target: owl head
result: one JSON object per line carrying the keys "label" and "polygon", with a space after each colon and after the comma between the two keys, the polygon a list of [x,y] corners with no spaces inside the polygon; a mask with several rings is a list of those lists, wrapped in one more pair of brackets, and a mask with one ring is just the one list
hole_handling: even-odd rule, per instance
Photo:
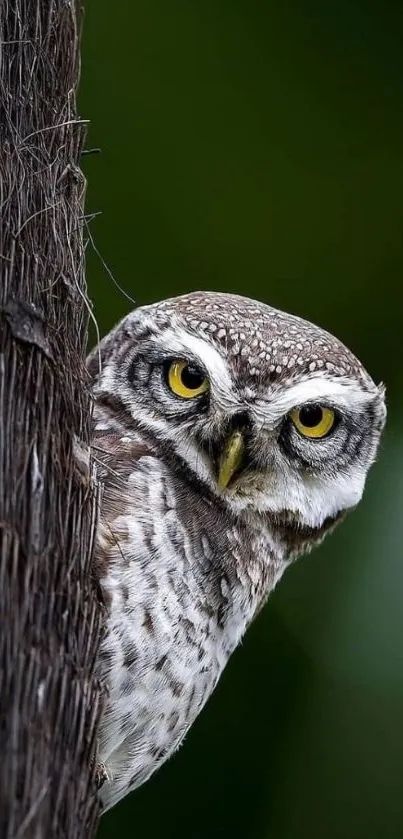
{"label": "owl head", "polygon": [[177,473],[199,491],[239,516],[254,512],[290,517],[304,527],[320,529],[325,521],[335,520],[360,500],[370,465],[374,462],[386,416],[383,385],[377,387],[355,356],[335,337],[299,317],[283,313],[260,302],[225,293],[197,292],[135,309],[111,331],[89,357],[89,370],[94,382],[94,397],[112,410],[127,434],[139,428]]}

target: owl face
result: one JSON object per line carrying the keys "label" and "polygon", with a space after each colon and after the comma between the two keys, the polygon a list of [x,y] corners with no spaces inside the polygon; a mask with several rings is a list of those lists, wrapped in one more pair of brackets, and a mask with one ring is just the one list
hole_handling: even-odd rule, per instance
{"label": "owl face", "polygon": [[233,295],[197,292],[134,310],[100,344],[101,372],[98,351],[91,355],[88,366],[95,380],[94,391],[97,399],[113,407],[128,430],[140,427],[160,453],[180,475],[235,514],[262,513],[290,516],[302,526],[320,528],[325,520],[334,519],[360,501],[369,468],[375,457],[386,415],[383,386],[377,387],[356,358],[334,337],[298,317],[282,313],[264,304]]}

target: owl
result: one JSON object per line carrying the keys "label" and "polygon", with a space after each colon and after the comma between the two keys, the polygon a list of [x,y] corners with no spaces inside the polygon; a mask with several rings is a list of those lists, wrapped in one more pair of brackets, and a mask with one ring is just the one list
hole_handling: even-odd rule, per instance
{"label": "owl", "polygon": [[253,300],[225,293],[195,292],[133,310],[104,338],[88,359],[94,398],[92,450],[103,488],[94,556],[106,606],[107,622],[98,662],[99,674],[107,687],[99,743],[101,801],[104,811],[146,781],[177,748],[216,686],[224,667],[246,630],[291,562],[319,543],[361,498],[368,470],[375,458],[386,415],[383,386],[376,386],[359,361],[339,340],[312,324]]}

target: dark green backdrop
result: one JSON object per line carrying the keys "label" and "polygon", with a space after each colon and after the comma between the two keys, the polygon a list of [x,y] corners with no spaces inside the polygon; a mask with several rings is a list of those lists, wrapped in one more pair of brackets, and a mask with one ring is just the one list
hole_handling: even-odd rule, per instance
{"label": "dark green backdrop", "polygon": [[[84,159],[89,185],[87,211],[103,211],[90,225],[95,244],[119,284],[139,303],[198,288],[236,291],[256,297],[316,321],[342,338],[364,361],[376,380],[385,380],[388,390],[389,422],[384,444],[360,507],[325,545],[291,569],[238,650],[214,695],[178,754],[147,784],[101,820],[100,839],[118,836],[175,839],[400,839],[403,835],[403,514],[402,350],[403,17],[399,2],[265,0],[87,0],[80,109],[92,122],[88,145],[101,146],[103,155]],[[103,333],[131,306],[113,284],[98,257],[88,249],[88,277],[98,322]]]}

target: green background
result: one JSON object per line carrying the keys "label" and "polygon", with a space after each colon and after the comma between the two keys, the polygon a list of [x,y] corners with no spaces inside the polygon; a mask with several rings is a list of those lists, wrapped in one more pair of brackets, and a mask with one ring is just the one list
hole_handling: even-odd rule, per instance
{"label": "green background", "polygon": [[364,362],[375,379],[386,381],[389,410],[388,430],[362,504],[321,548],[295,565],[288,573],[234,655],[216,691],[176,756],[150,781],[102,819],[99,836],[230,839],[401,839],[403,832],[403,516],[402,346],[403,184],[403,14],[399,3],[345,0],[321,2],[234,0],[89,0],[86,4],[80,110],[92,122],[87,145],[102,147],[102,155],[83,158],[89,183],[87,212],[100,212],[89,227],[99,256],[88,246],[88,279],[101,333],[132,307],[102,266],[104,261],[121,287],[140,304],[193,289],[228,290],[253,296],[317,322],[343,339]]}

